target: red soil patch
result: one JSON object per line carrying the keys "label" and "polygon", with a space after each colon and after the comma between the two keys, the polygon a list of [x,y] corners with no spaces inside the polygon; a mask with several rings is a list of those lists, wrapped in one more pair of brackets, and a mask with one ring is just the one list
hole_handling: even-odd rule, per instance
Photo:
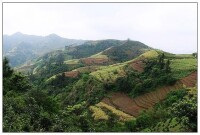
{"label": "red soil patch", "polygon": [[109,98],[105,98],[101,101],[113,107],[115,107]]}
{"label": "red soil patch", "polygon": [[146,109],[150,108],[152,106],[152,102],[151,104],[150,102],[146,100],[146,98],[139,96],[135,98],[134,99],[134,100],[137,105]]}
{"label": "red soil patch", "polygon": [[122,111],[135,117],[137,117],[140,113],[143,110],[148,109],[152,107],[157,103],[164,99],[170,91],[178,90],[182,88],[184,83],[187,87],[194,87],[196,83],[197,79],[197,73],[195,72],[188,76],[183,78],[175,83],[173,86],[166,86],[159,88],[156,89],[156,90],[145,94],[137,97],[135,98],[131,98],[127,95],[123,93],[117,92],[112,94],[110,98],[105,98],[101,101],[116,108],[117,109],[122,110]]}
{"label": "red soil patch", "polygon": [[79,72],[77,71],[70,71],[68,72],[64,72],[66,77],[69,77],[74,78],[78,76],[79,74]]}
{"label": "red soil patch", "polygon": [[148,93],[144,95],[147,99],[148,101],[154,104],[158,102],[157,98],[158,100],[158,98],[153,97],[152,93]]}
{"label": "red soil patch", "polygon": [[128,65],[133,68],[135,70],[139,72],[143,72],[144,71],[144,67],[145,65],[141,59],[139,60],[134,61]]}
{"label": "red soil patch", "polygon": [[133,99],[129,97],[126,94],[118,92],[117,93],[113,93],[110,98],[104,98],[102,101],[102,102],[107,103],[112,106],[113,106],[117,109],[122,110],[126,113],[134,116],[138,116],[139,115],[139,111],[143,110],[144,109],[140,107],[136,105],[136,104]]}
{"label": "red soil patch", "polygon": [[101,65],[107,63],[108,61],[108,59],[102,58],[83,58],[79,60],[81,61],[81,62],[86,65],[93,65],[97,64]]}
{"label": "red soil patch", "polygon": [[197,72],[196,71],[194,72],[188,76],[181,79],[180,82],[182,83],[187,87],[194,87],[196,85],[197,77]]}

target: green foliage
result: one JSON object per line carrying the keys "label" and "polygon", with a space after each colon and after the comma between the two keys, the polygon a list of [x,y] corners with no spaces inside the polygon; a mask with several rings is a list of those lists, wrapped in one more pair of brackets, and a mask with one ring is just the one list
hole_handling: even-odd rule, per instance
{"label": "green foliage", "polygon": [[63,65],[64,61],[64,55],[62,53],[58,54],[58,56],[56,58],[56,64],[60,66]]}
{"label": "green foliage", "polygon": [[186,129],[186,130],[194,132],[197,132],[197,96],[195,95],[190,95],[185,97],[184,98],[183,100],[179,100],[179,102],[173,104],[170,110],[170,111],[174,113],[173,114],[174,116],[179,118],[178,121],[182,123],[182,124]]}
{"label": "green foliage", "polygon": [[31,85],[29,83],[27,78],[20,73],[16,73],[10,68],[8,64],[8,60],[5,58],[3,62],[3,67],[5,74],[4,72],[3,83],[3,93],[4,95],[8,92],[12,90],[12,91],[19,92],[24,92],[31,88]]}
{"label": "green foliage", "polygon": [[53,79],[49,81],[48,81],[46,85],[50,85],[54,87],[63,88],[69,84],[70,84],[78,80],[78,78],[74,78],[66,77],[64,73],[63,73],[59,75],[58,75]]}
{"label": "green foliage", "polygon": [[168,94],[166,98],[163,102],[163,105],[167,107],[169,107],[174,103],[179,100],[180,100],[185,96],[187,95],[187,91],[184,89],[181,90],[173,91]]}
{"label": "green foliage", "polygon": [[[146,65],[143,73],[138,77],[140,80],[141,81],[136,83],[139,83],[135,85],[135,89],[133,89],[131,95],[132,95],[136,96],[144,93],[155,88],[155,87],[165,85],[171,85],[175,83],[176,81],[176,79],[172,77],[170,66],[170,62],[168,59],[165,63],[165,57],[164,52],[161,56],[160,54],[157,59],[153,59],[148,61],[145,61]],[[141,82],[143,83],[140,83]]]}
{"label": "green foliage", "polygon": [[74,104],[79,103],[83,101],[85,101],[89,104],[93,104],[99,102],[103,97],[105,93],[104,87],[103,83],[102,83],[93,77],[90,76],[86,77],[84,76],[80,79],[79,79],[69,91],[70,91],[67,95],[66,100],[65,98],[64,104]]}
{"label": "green foliage", "polygon": [[34,98],[34,99],[37,105],[38,104],[40,106],[42,106],[44,110],[50,113],[57,112],[58,107],[56,103],[52,97],[48,96],[48,94],[40,90],[35,89],[37,90],[32,89],[34,90],[30,90],[28,93],[28,97],[33,98]]}
{"label": "green foliage", "polygon": [[141,73],[135,72],[128,68],[125,68],[126,74],[126,76],[117,78],[116,83],[115,81],[116,87],[116,89],[127,93],[133,97],[135,97],[150,91],[155,89],[156,87],[166,85],[172,85],[177,81],[175,80],[177,79],[173,78],[170,67],[170,63],[168,59],[165,63],[165,55],[163,54],[161,55],[159,55],[157,59],[152,59],[144,61],[146,64],[144,71],[144,72]]}
{"label": "green foliage", "polygon": [[9,60],[5,57],[4,56],[3,63],[3,77],[5,77],[6,78],[11,76],[13,72],[14,71],[10,68],[9,64]]}

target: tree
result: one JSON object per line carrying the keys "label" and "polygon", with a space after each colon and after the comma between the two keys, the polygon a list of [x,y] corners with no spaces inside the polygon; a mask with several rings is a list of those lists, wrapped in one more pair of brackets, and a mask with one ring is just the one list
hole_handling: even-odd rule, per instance
{"label": "tree", "polygon": [[5,57],[4,56],[3,63],[3,77],[10,77],[12,75],[13,71],[9,65],[9,60]]}
{"label": "tree", "polygon": [[197,53],[192,53],[192,54],[196,59],[197,57]]}
{"label": "tree", "polygon": [[169,59],[168,59],[165,65],[165,69],[166,73],[170,73],[171,72],[170,63]]}
{"label": "tree", "polygon": [[61,52],[56,58],[56,64],[60,66],[60,65],[64,64],[64,56]]}
{"label": "tree", "polygon": [[159,62],[158,62],[160,66],[160,69],[163,69],[165,64],[164,61],[165,56],[163,52],[162,55],[159,56]]}
{"label": "tree", "polygon": [[193,97],[186,97],[182,100],[177,103],[173,104],[171,109],[170,110],[174,116],[179,118],[179,120],[188,131],[192,130],[193,132],[197,132],[197,97],[195,96]]}

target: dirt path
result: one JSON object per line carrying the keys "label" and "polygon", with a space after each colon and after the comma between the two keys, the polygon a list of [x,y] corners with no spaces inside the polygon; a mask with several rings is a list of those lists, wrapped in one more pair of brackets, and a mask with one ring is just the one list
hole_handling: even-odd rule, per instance
{"label": "dirt path", "polygon": [[123,93],[119,92],[114,93],[109,97],[104,98],[102,101],[103,102],[120,110],[135,117],[137,117],[140,113],[143,110],[148,109],[152,107],[157,103],[166,98],[167,94],[171,91],[177,90],[183,88],[183,84],[184,85],[187,87],[193,87],[196,85],[197,79],[197,72],[194,72],[192,73],[186,77],[185,77],[178,81],[172,86],[166,86],[158,88],[156,90],[145,94],[137,97],[133,99],[134,98],[131,98],[127,95]]}

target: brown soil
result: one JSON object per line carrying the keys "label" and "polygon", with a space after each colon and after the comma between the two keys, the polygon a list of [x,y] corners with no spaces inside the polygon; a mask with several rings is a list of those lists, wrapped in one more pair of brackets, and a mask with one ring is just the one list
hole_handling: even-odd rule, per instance
{"label": "brown soil", "polygon": [[123,93],[119,92],[113,93],[109,98],[105,98],[101,101],[116,108],[117,109],[122,110],[122,111],[135,117],[137,117],[140,113],[143,110],[148,109],[152,107],[157,103],[164,99],[170,91],[178,90],[183,87],[183,84],[187,86],[188,87],[193,87],[196,85],[197,79],[197,72],[193,72],[193,73],[186,77],[185,77],[178,81],[172,86],[166,86],[159,88],[158,88],[154,91],[147,93],[143,95],[139,96],[135,98],[131,98],[127,95]]}
{"label": "brown soil", "polygon": [[141,59],[139,60],[134,61],[128,65],[133,68],[135,70],[139,72],[143,72],[144,71],[144,67],[145,65]]}
{"label": "brown soil", "polygon": [[181,79],[180,82],[182,83],[187,87],[194,87],[196,83],[197,79],[197,72],[194,72],[188,76]]}
{"label": "brown soil", "polygon": [[69,77],[74,78],[78,76],[79,74],[79,72],[77,71],[70,71],[68,72],[64,72],[66,77]]}

